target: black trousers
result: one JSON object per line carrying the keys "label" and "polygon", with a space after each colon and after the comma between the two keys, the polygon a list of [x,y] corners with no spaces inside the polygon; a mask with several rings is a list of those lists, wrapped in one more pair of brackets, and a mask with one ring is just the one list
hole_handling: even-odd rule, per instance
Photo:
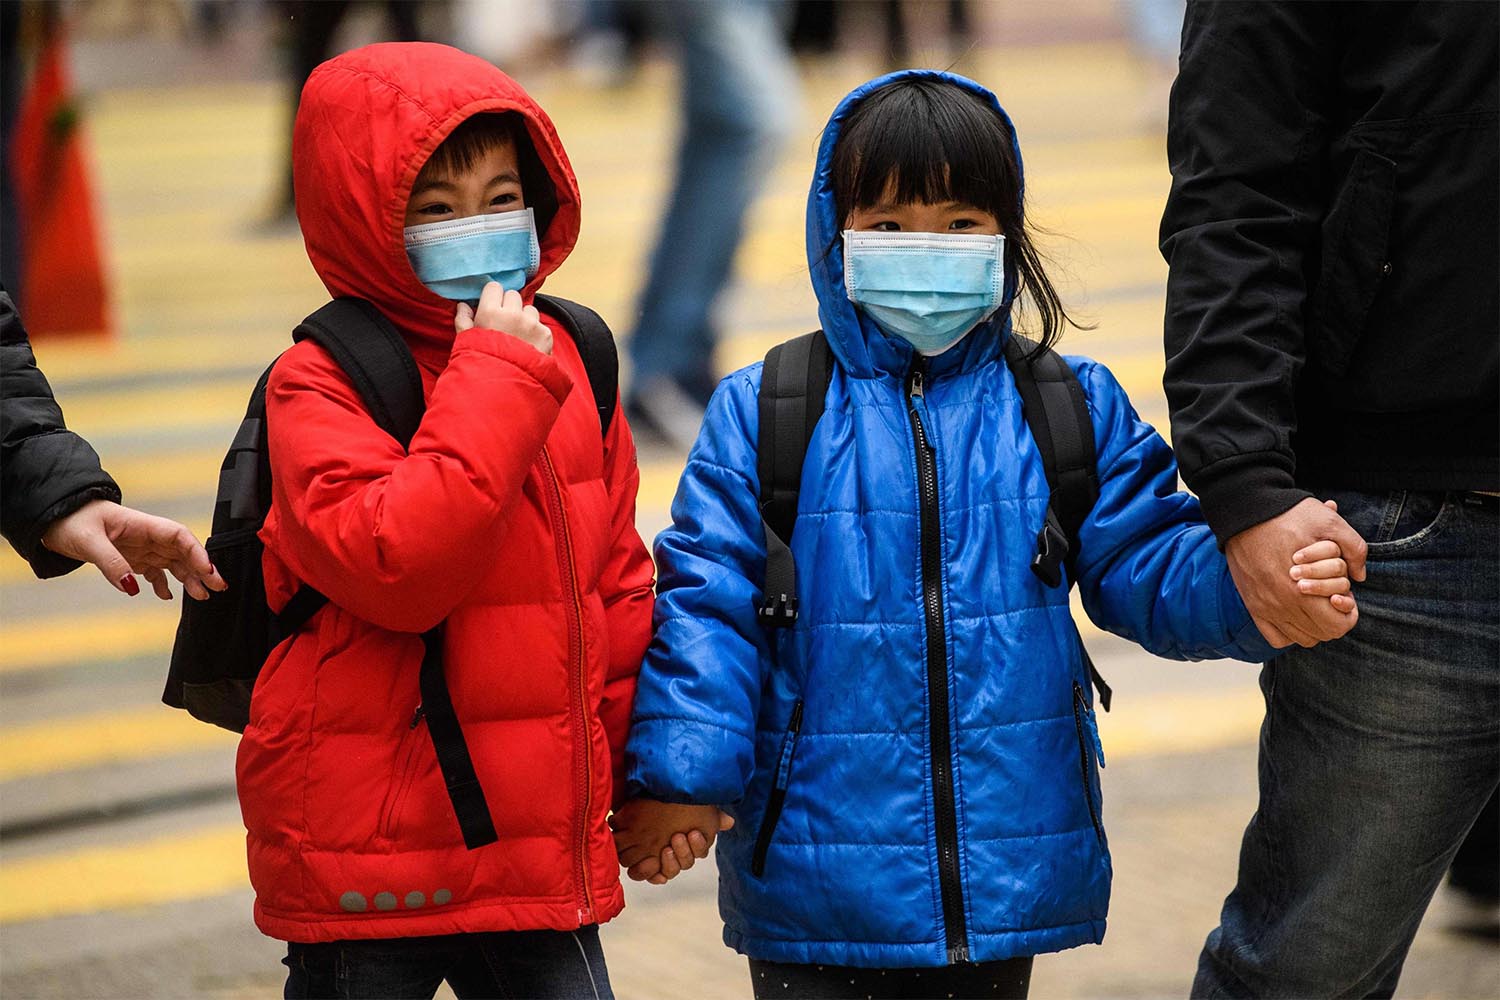
{"label": "black trousers", "polygon": [[751,959],[749,963],[755,1000],[821,1000],[832,997],[841,1000],[927,1000],[931,998],[1003,998],[1019,1000],[1028,996],[1033,958],[1023,957],[1000,961],[922,968],[867,969],[830,965],[787,964]]}

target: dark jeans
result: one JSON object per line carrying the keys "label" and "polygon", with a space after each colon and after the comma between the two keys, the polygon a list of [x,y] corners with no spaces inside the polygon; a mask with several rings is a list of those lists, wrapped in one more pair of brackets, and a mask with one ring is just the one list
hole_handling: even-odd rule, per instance
{"label": "dark jeans", "polygon": [[1220,926],[1208,936],[1192,991],[1194,997],[1390,997],[1426,907],[1470,828],[1500,783],[1500,500],[1475,494],[1402,492],[1374,495],[1333,489],[1316,495],[1338,501],[1340,513],[1369,544],[1367,581],[1354,584],[1361,620],[1345,638],[1309,649],[1293,649],[1267,664],[1260,679],[1267,706],[1260,739],[1259,806],[1243,837],[1237,885],[1223,906]]}
{"label": "dark jeans", "polygon": [[871,1000],[907,998],[914,1000],[937,997],[970,998],[1024,998],[1028,995],[1032,964],[1031,956],[987,963],[968,963],[943,967],[875,969],[825,965],[786,964],[751,959],[749,963],[754,997],[758,1000],[809,1000],[828,998]]}
{"label": "dark jeans", "polygon": [[458,998],[525,998],[535,1000],[613,1000],[596,924],[573,931],[532,931],[332,942],[321,944],[289,944],[284,964],[290,969],[284,995],[289,1000],[308,998],[341,998],[347,1000],[430,1000],[445,979]]}

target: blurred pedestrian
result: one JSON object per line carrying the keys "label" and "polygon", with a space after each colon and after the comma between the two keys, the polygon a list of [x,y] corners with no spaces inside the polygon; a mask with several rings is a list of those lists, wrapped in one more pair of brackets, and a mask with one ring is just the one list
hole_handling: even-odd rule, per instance
{"label": "blurred pedestrian", "polygon": [[[349,0],[272,0],[270,7],[284,30],[290,95],[286,129],[287,137],[285,165],[280,172],[281,180],[266,221],[272,225],[294,222],[294,201],[290,146],[292,125],[302,88],[314,69],[332,55],[337,34],[351,10],[364,4]],[[367,0],[381,11],[390,36],[399,41],[415,41],[421,39],[418,14],[424,5],[421,0]]]}
{"label": "blurred pedestrian", "polygon": [[200,600],[225,587],[201,544],[184,525],[120,506],[120,489],[101,467],[98,456],[85,440],[68,430],[44,374],[37,368],[26,331],[7,291],[0,286],[0,484],[0,518],[4,537],[42,579],[64,575],[86,562],[94,564],[115,589],[134,597],[140,590],[134,574],[144,575],[160,599],[172,599],[166,572],[176,577],[189,595]]}
{"label": "blurred pedestrian", "polygon": [[671,41],[678,62],[682,120],[673,187],[651,259],[635,328],[628,343],[633,370],[626,408],[639,435],[685,451],[696,437],[705,405],[719,379],[713,356],[719,335],[713,308],[730,275],[745,216],[798,114],[799,88],[775,6],[770,0],[664,0],[651,8],[661,33]]}
{"label": "blurred pedestrian", "polygon": [[[843,100],[824,130],[808,202],[806,252],[822,323],[827,369],[790,350],[728,377],[715,395],[655,551],[661,579],[656,633],[642,669],[627,754],[632,799],[614,816],[621,861],[636,879],[671,877],[679,865],[668,843],[729,813],[718,856],[726,942],[749,957],[755,997],[1026,996],[1033,956],[1102,940],[1111,873],[1096,770],[1103,763],[1090,688],[1093,675],[1070,615],[1067,593],[1075,579],[1091,620],[1163,657],[1259,659],[1272,651],[1250,619],[1194,498],[1177,490],[1172,454],[1102,364],[1050,351],[1069,319],[1045,271],[1024,212],[1020,143],[994,94],[970,80],[934,71],[906,71],[866,83]],[[1337,544],[1304,563],[1303,593],[1333,638],[1356,620]],[[771,590],[773,539],[791,539],[798,571],[788,591]],[[1069,401],[1044,436],[1032,411],[1044,379]],[[827,396],[811,432],[788,403],[811,390]],[[1037,344],[1013,335],[1013,306],[1025,291]],[[1056,454],[1057,492],[1049,490],[1044,453]],[[1087,458],[1064,445],[1087,436]],[[792,440],[808,440],[801,465],[795,459]],[[1085,468],[1097,497],[1079,494]]]}
{"label": "blurred pedestrian", "polygon": [[1194,996],[1390,996],[1424,911],[1463,839],[1500,782],[1500,274],[1500,7],[1492,3],[1189,3],[1167,134],[1173,183],[1160,231],[1168,264],[1165,383],[1184,480],[1199,494],[1248,606],[1269,636],[1311,646],[1281,569],[1286,555],[1325,530],[1330,514],[1309,496],[1329,497],[1369,546],[1358,627],[1338,643],[1287,651],[1264,667],[1259,805],[1243,837],[1237,882],[1201,955]]}

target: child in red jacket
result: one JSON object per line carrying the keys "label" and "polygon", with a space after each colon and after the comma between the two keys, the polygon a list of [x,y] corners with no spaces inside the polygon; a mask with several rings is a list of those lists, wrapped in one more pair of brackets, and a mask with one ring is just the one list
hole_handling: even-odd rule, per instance
{"label": "child in red jacket", "polygon": [[[652,565],[633,525],[638,468],[623,412],[604,431],[580,353],[564,329],[529,303],[574,246],[580,221],[577,185],[550,120],[519,86],[489,64],[443,45],[372,45],[324,63],[308,80],[297,116],[293,152],[297,210],[311,261],[331,294],[368,299],[402,332],[419,366],[427,410],[407,451],[378,427],[338,364],[310,341],[293,346],[277,363],[266,394],[274,502],[263,531],[267,595],[277,611],[304,584],[331,601],[269,657],[258,681],[236,768],[260,929],[289,942],[287,996],[431,997],[444,979],[461,996],[608,996],[597,928],[624,905],[606,816],[620,796],[622,753],[638,668],[650,634]],[[480,787],[480,826],[493,826],[493,842],[469,847],[462,805],[475,812],[473,789],[450,788],[434,747],[422,635],[441,625],[441,672]]]}

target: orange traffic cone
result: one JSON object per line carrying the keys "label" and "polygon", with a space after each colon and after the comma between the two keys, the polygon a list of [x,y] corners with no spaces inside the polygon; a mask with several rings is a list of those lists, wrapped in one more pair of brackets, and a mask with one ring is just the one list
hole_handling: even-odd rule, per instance
{"label": "orange traffic cone", "polygon": [[20,220],[22,276],[20,301],[29,335],[113,333],[80,117],[66,64],[66,38],[60,20],[47,30],[30,84],[22,102],[8,153]]}

